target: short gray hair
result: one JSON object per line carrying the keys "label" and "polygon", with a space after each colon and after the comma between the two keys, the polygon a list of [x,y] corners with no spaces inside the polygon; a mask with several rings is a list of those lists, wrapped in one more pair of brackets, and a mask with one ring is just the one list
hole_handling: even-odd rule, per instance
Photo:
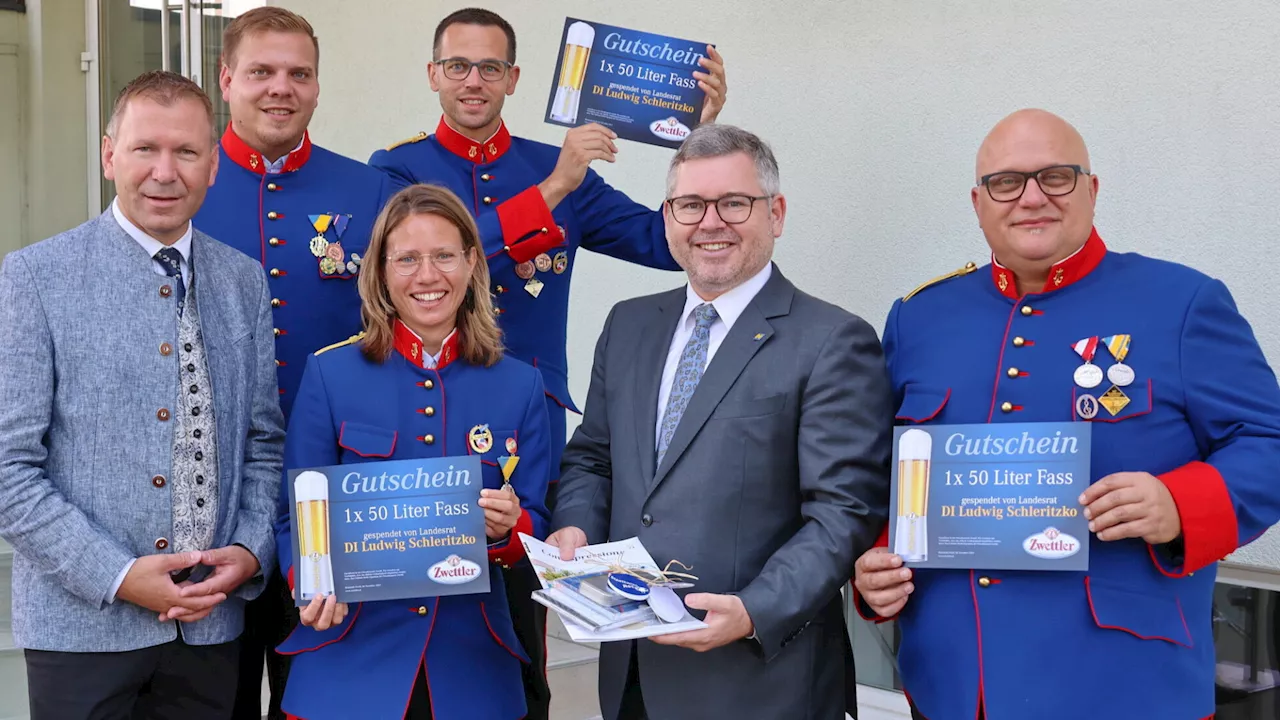
{"label": "short gray hair", "polygon": [[735,126],[722,124],[703,124],[694,129],[684,141],[670,163],[667,181],[667,194],[669,198],[674,190],[677,169],[681,164],[695,159],[721,157],[740,152],[751,158],[755,166],[758,180],[764,194],[772,196],[780,193],[780,181],[778,165],[770,146],[756,135]]}

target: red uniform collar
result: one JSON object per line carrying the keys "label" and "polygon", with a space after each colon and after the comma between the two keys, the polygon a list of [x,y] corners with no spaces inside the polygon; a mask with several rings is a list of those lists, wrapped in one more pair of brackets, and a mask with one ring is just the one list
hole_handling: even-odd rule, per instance
{"label": "red uniform collar", "polygon": [[[1105,244],[1094,227],[1086,242],[1078,251],[1050,267],[1044,287],[1037,292],[1046,293],[1058,290],[1082,279],[1095,269],[1107,252]],[[1013,272],[998,263],[993,254],[991,264],[993,281],[998,291],[1003,295],[1015,301],[1021,297]]]}
{"label": "red uniform collar", "polygon": [[438,142],[446,149],[458,156],[478,164],[494,162],[511,148],[511,135],[502,121],[497,131],[487,140],[482,143],[472,140],[451,127],[442,116],[436,129],[435,136]]}
{"label": "red uniform collar", "polygon": [[[233,130],[230,122],[221,139],[221,144],[228,157],[239,166],[258,174],[265,174],[267,161],[262,154],[245,143]],[[293,172],[299,170],[308,160],[312,151],[312,144],[309,138],[309,132],[304,132],[304,137],[300,146],[289,154],[283,168],[283,172]]]}
{"label": "red uniform collar", "polygon": [[[420,337],[397,318],[394,325],[394,348],[413,365],[420,368],[426,368],[424,361],[425,356],[430,354],[424,348]],[[459,357],[458,338],[458,333],[456,329],[444,339],[435,370],[442,370]]]}

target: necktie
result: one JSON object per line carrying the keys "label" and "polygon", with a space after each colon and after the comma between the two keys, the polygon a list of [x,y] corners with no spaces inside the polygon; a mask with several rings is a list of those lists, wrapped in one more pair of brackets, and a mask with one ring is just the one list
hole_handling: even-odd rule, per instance
{"label": "necktie", "polygon": [[186,291],[180,268],[181,255],[177,249],[170,247],[160,249],[153,257],[163,268],[168,277],[174,278],[176,296],[179,316],[183,311]]}
{"label": "necktie", "polygon": [[673,379],[670,393],[660,429],[657,452],[657,466],[661,465],[664,456],[682,416],[700,380],[707,362],[710,327],[719,316],[712,304],[701,304],[694,309],[696,325],[682,353]]}

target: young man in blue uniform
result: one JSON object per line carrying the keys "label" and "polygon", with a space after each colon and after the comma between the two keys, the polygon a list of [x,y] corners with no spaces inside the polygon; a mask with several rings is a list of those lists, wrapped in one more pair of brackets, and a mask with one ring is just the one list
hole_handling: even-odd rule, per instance
{"label": "young man in blue uniform", "polygon": [[[446,17],[436,28],[429,78],[432,89],[439,93],[444,114],[432,136],[426,132],[373,154],[370,164],[387,172],[399,187],[421,182],[445,185],[461,197],[477,219],[490,269],[493,295],[508,354],[538,367],[544,376],[552,425],[552,466],[557,468],[566,433],[566,410],[579,412],[568,393],[566,343],[569,287],[577,249],[584,248],[653,268],[679,270],[667,247],[661,211],[638,204],[603,181],[588,165],[594,160],[615,161],[615,134],[596,123],[568,130],[562,148],[511,136],[500,115],[505,97],[514,93],[521,69],[515,63],[515,34],[509,23],[491,11],[465,8]],[[533,659],[525,677],[531,719],[546,718],[549,698],[545,677],[545,609],[529,598],[539,586],[526,561],[506,573],[517,631]],[[696,76],[706,96],[701,122],[713,122],[723,107],[726,87],[722,58],[710,47]],[[554,505],[554,483],[546,503]]]}
{"label": "young man in blue uniform", "polygon": [[[239,16],[224,30],[220,85],[231,112],[231,122],[221,139],[218,178],[194,221],[196,227],[263,263],[271,290],[281,406],[288,418],[308,354],[359,332],[360,306],[356,284],[372,225],[392,188],[384,175],[370,167],[312,144],[306,129],[318,102],[318,42],[308,21],[282,8],[262,7]],[[261,679],[265,654],[271,691],[270,718],[281,718],[279,706],[288,662],[271,649],[288,634],[294,610],[282,580],[273,571],[271,587],[247,609],[236,720],[258,720],[261,716]]]}
{"label": "young man in blue uniform", "polygon": [[1212,601],[1216,562],[1280,519],[1280,488],[1272,477],[1280,458],[1280,386],[1225,285],[1188,267],[1135,254],[1110,252],[1092,223],[1098,184],[1083,139],[1066,121],[1043,111],[1025,109],[999,122],[979,150],[973,204],[993,254],[990,266],[968,266],[895,302],[883,337],[901,424],[1092,422],[1091,483],[1080,486],[1079,511],[1090,521],[1090,552],[1088,572],[910,570],[883,546],[860,557],[854,574],[863,616],[899,619],[902,634],[899,664],[916,719],[951,720],[1202,719],[1215,714]]}

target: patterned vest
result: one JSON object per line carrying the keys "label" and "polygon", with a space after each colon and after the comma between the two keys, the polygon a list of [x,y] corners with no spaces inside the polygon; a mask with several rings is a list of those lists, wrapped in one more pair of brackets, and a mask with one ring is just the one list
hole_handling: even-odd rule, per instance
{"label": "patterned vest", "polygon": [[171,482],[173,553],[212,549],[218,513],[219,495],[216,432],[211,384],[206,358],[194,288],[194,272],[190,272],[192,280],[186,296],[184,310],[179,320],[179,400],[177,407]]}

